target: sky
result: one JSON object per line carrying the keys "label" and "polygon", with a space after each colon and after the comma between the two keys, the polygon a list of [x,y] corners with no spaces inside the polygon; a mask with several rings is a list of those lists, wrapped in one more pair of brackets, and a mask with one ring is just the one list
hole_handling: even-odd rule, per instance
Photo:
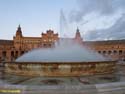
{"label": "sky", "polygon": [[74,37],[76,30],[77,27],[79,27],[82,36],[84,40],[89,40],[93,41],[98,40],[121,39],[125,39],[125,17],[124,13],[125,9],[125,0],[0,0],[0,39],[13,39],[13,37],[19,24],[21,25],[24,37],[25,36],[33,36],[38,37],[36,36],[40,37],[42,32],[46,32],[46,30],[51,29],[59,33],[61,37]]}
{"label": "sky", "polygon": [[41,33],[44,32],[49,29],[53,29],[55,32],[59,32],[59,23],[60,11],[61,9],[65,10],[69,9],[69,10],[73,8],[75,6],[76,2],[75,0],[0,0],[0,30],[1,34],[0,35],[0,39],[12,39],[14,34],[15,34],[17,28],[19,24],[21,25],[24,36],[41,36]]}
{"label": "sky", "polygon": [[73,23],[77,23],[75,24],[79,25],[80,29],[81,30],[83,34],[82,35],[85,40],[89,40],[93,41],[98,40],[114,40],[125,39],[125,17],[124,13],[125,9],[125,0],[77,0],[78,6],[77,4],[77,9],[72,10],[70,14],[70,22]]}

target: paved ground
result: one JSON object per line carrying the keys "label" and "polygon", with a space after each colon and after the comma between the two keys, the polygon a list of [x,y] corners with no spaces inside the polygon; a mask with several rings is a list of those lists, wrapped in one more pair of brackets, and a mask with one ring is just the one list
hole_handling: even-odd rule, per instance
{"label": "paved ground", "polygon": [[[15,75],[7,74],[4,72],[2,68],[0,68],[0,94],[125,94],[125,72],[124,74],[121,70],[115,74],[103,75],[90,76],[82,77],[28,77]],[[12,92],[8,90],[17,90],[21,91],[17,93],[12,93]],[[3,92],[1,90],[7,90]],[[7,93],[8,92],[10,93]]]}
{"label": "paved ground", "polygon": [[79,85],[83,84],[85,85],[96,84],[100,84],[112,82],[116,82],[120,81],[120,78],[110,74],[111,75],[99,75],[95,76],[81,77],[29,77],[14,75],[8,74],[1,72],[0,73],[0,80],[5,83],[17,85],[42,85],[40,86],[45,85]]}

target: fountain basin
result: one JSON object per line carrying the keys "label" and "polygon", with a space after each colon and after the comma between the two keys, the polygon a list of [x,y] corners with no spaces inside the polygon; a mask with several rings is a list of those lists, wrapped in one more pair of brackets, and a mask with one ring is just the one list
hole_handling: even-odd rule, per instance
{"label": "fountain basin", "polygon": [[86,76],[90,75],[105,74],[114,73],[116,69],[116,61],[97,61],[93,62],[6,62],[5,67],[5,72],[18,75],[31,76]]}

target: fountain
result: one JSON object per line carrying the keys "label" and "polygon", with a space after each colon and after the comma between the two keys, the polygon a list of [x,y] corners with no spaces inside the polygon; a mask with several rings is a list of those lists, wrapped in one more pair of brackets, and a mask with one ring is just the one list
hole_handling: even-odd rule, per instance
{"label": "fountain", "polygon": [[18,75],[33,76],[85,76],[90,75],[103,74],[112,73],[115,71],[115,67],[116,61],[112,61],[108,59],[107,59],[95,52],[91,51],[80,45],[79,45],[73,41],[71,40],[67,41],[65,40],[61,41],[63,40],[59,41],[59,45],[54,48],[36,49],[20,57],[14,62],[9,62],[5,64],[6,68],[6,72]]}
{"label": "fountain", "polygon": [[23,94],[75,94],[122,94],[118,92],[125,92],[125,83],[120,81],[115,74],[116,70],[116,66],[117,62],[103,57],[98,54],[98,53],[91,51],[84,47],[73,42],[72,40],[68,41],[63,40],[56,44],[59,44],[53,48],[37,49],[27,53],[20,57],[14,62],[6,62],[5,67],[5,71],[3,80],[0,80],[0,86],[4,89],[14,90],[14,89],[18,90]]}

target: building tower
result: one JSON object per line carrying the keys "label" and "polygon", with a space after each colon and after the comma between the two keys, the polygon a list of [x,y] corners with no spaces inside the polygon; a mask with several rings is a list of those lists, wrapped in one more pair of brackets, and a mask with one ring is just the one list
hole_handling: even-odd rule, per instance
{"label": "building tower", "polygon": [[[21,48],[22,42],[21,42],[23,37],[22,33],[21,26],[19,25],[16,31],[16,33],[14,37],[13,38],[14,42],[14,46],[16,50],[22,49]],[[17,54],[18,54],[18,53],[17,52]]]}
{"label": "building tower", "polygon": [[76,40],[82,40],[80,32],[78,27],[77,26],[75,37]]}
{"label": "building tower", "polygon": [[83,41],[78,27],[77,26],[75,37],[75,42],[79,44],[82,44]]}
{"label": "building tower", "polygon": [[16,32],[16,37],[22,37],[22,31],[20,25],[19,25]]}

